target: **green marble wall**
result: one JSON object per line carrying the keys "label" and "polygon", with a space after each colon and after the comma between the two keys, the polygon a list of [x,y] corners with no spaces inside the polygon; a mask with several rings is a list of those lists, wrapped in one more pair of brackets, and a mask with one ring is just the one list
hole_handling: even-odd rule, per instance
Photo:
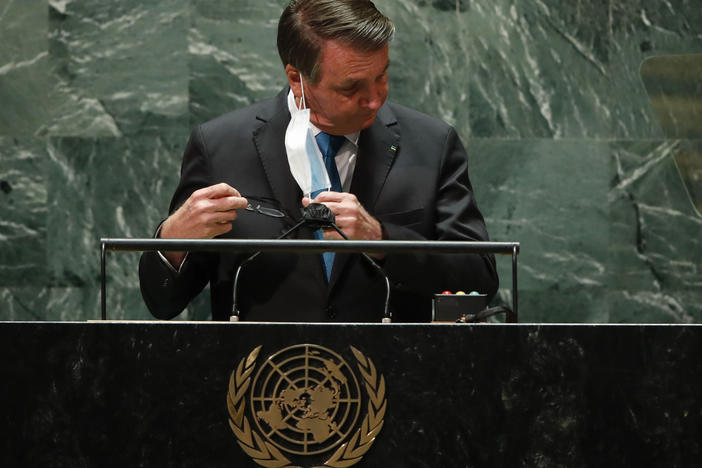
{"label": "green marble wall", "polygon": [[[702,144],[702,124],[680,133],[663,131],[639,75],[641,62],[652,55],[702,53],[702,11],[697,0],[575,0],[376,0],[377,6],[396,21],[397,35],[391,51],[391,99],[438,116],[456,126],[469,150],[471,176],[493,240],[520,240],[520,309],[522,321],[569,322],[702,322],[702,222],[676,162],[684,161],[699,173]],[[165,212],[177,179],[182,150],[192,125],[277,92],[285,81],[275,50],[275,28],[284,0],[151,0],[146,2],[93,0],[0,0],[0,320],[77,320],[99,318],[99,237],[148,237]],[[109,317],[138,319],[150,317],[140,299],[136,272],[137,254],[109,254]],[[504,287],[498,300],[510,302],[510,259],[498,259]],[[207,318],[208,301],[203,296],[182,317]]]}

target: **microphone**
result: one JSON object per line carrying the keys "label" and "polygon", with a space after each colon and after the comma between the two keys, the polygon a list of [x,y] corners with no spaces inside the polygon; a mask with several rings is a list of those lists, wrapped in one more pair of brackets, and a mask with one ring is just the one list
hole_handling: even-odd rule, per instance
{"label": "microphone", "polygon": [[[323,228],[333,228],[343,239],[348,240],[348,237],[343,232],[335,223],[335,218],[333,213],[326,205],[319,203],[312,203],[302,209],[302,219],[290,229],[276,238],[284,240],[303,226],[307,226],[315,230]],[[376,272],[383,277],[386,287],[386,293],[382,323],[392,323],[391,314],[389,309],[390,289],[391,291],[389,278],[383,269],[365,253],[361,251],[361,255]],[[239,311],[237,305],[238,282],[242,268],[256,258],[262,252],[258,251],[248,257],[240,263],[235,273],[233,284],[233,297],[232,312],[230,317],[230,321],[235,322],[239,321]]]}

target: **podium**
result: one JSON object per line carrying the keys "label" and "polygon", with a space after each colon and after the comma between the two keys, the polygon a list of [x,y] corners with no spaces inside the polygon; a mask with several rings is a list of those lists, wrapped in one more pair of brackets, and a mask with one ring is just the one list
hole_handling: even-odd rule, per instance
{"label": "podium", "polygon": [[0,348],[2,355],[3,449],[0,453],[0,466],[65,467],[179,467],[336,466],[387,467],[582,466],[692,466],[699,460],[702,435],[701,326],[651,325],[407,324],[289,324],[150,322],[29,323],[0,323]]}

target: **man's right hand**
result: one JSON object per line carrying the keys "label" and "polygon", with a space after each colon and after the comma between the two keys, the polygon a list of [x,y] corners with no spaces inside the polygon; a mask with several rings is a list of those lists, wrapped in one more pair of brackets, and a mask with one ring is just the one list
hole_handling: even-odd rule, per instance
{"label": "man's right hand", "polygon": [[[245,208],[248,202],[237,190],[225,183],[222,183],[194,191],[181,207],[165,220],[161,227],[160,238],[183,238],[202,239],[213,238],[232,230],[232,222],[237,216],[237,209]],[[177,270],[185,257],[185,252],[164,252],[163,254]]]}

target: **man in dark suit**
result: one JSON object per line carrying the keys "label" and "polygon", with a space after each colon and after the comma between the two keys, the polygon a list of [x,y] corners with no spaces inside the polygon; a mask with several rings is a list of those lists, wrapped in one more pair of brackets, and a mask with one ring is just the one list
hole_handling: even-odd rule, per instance
{"label": "man in dark suit", "polygon": [[[293,0],[281,15],[278,31],[278,47],[289,85],[275,98],[222,116],[195,128],[185,151],[180,182],[172,200],[169,217],[159,226],[158,235],[164,238],[275,238],[299,220],[301,207],[313,202],[325,204],[335,215],[336,223],[349,238],[363,240],[488,240],[483,218],[477,207],[467,173],[467,157],[455,130],[445,123],[412,110],[388,102],[388,45],[395,27],[369,0]],[[386,287],[372,266],[359,255],[338,254],[330,261],[317,254],[264,253],[243,268],[238,288],[238,304],[242,320],[380,322]],[[232,309],[232,286],[235,269],[249,254],[164,252],[146,252],[140,262],[141,290],[146,303],[156,318],[173,318],[210,282],[213,319],[227,320]],[[422,321],[430,318],[431,294],[446,290],[474,290],[494,296],[498,282],[493,255],[444,255],[422,254],[378,255],[373,259],[387,271],[392,285],[391,306],[395,321]],[[334,189],[305,198],[287,163],[285,135],[293,113],[304,105],[310,109],[309,132],[339,141],[340,147],[329,168]],[[314,238],[312,229],[301,229],[295,237]],[[323,238],[340,238],[333,230],[324,231]]]}

